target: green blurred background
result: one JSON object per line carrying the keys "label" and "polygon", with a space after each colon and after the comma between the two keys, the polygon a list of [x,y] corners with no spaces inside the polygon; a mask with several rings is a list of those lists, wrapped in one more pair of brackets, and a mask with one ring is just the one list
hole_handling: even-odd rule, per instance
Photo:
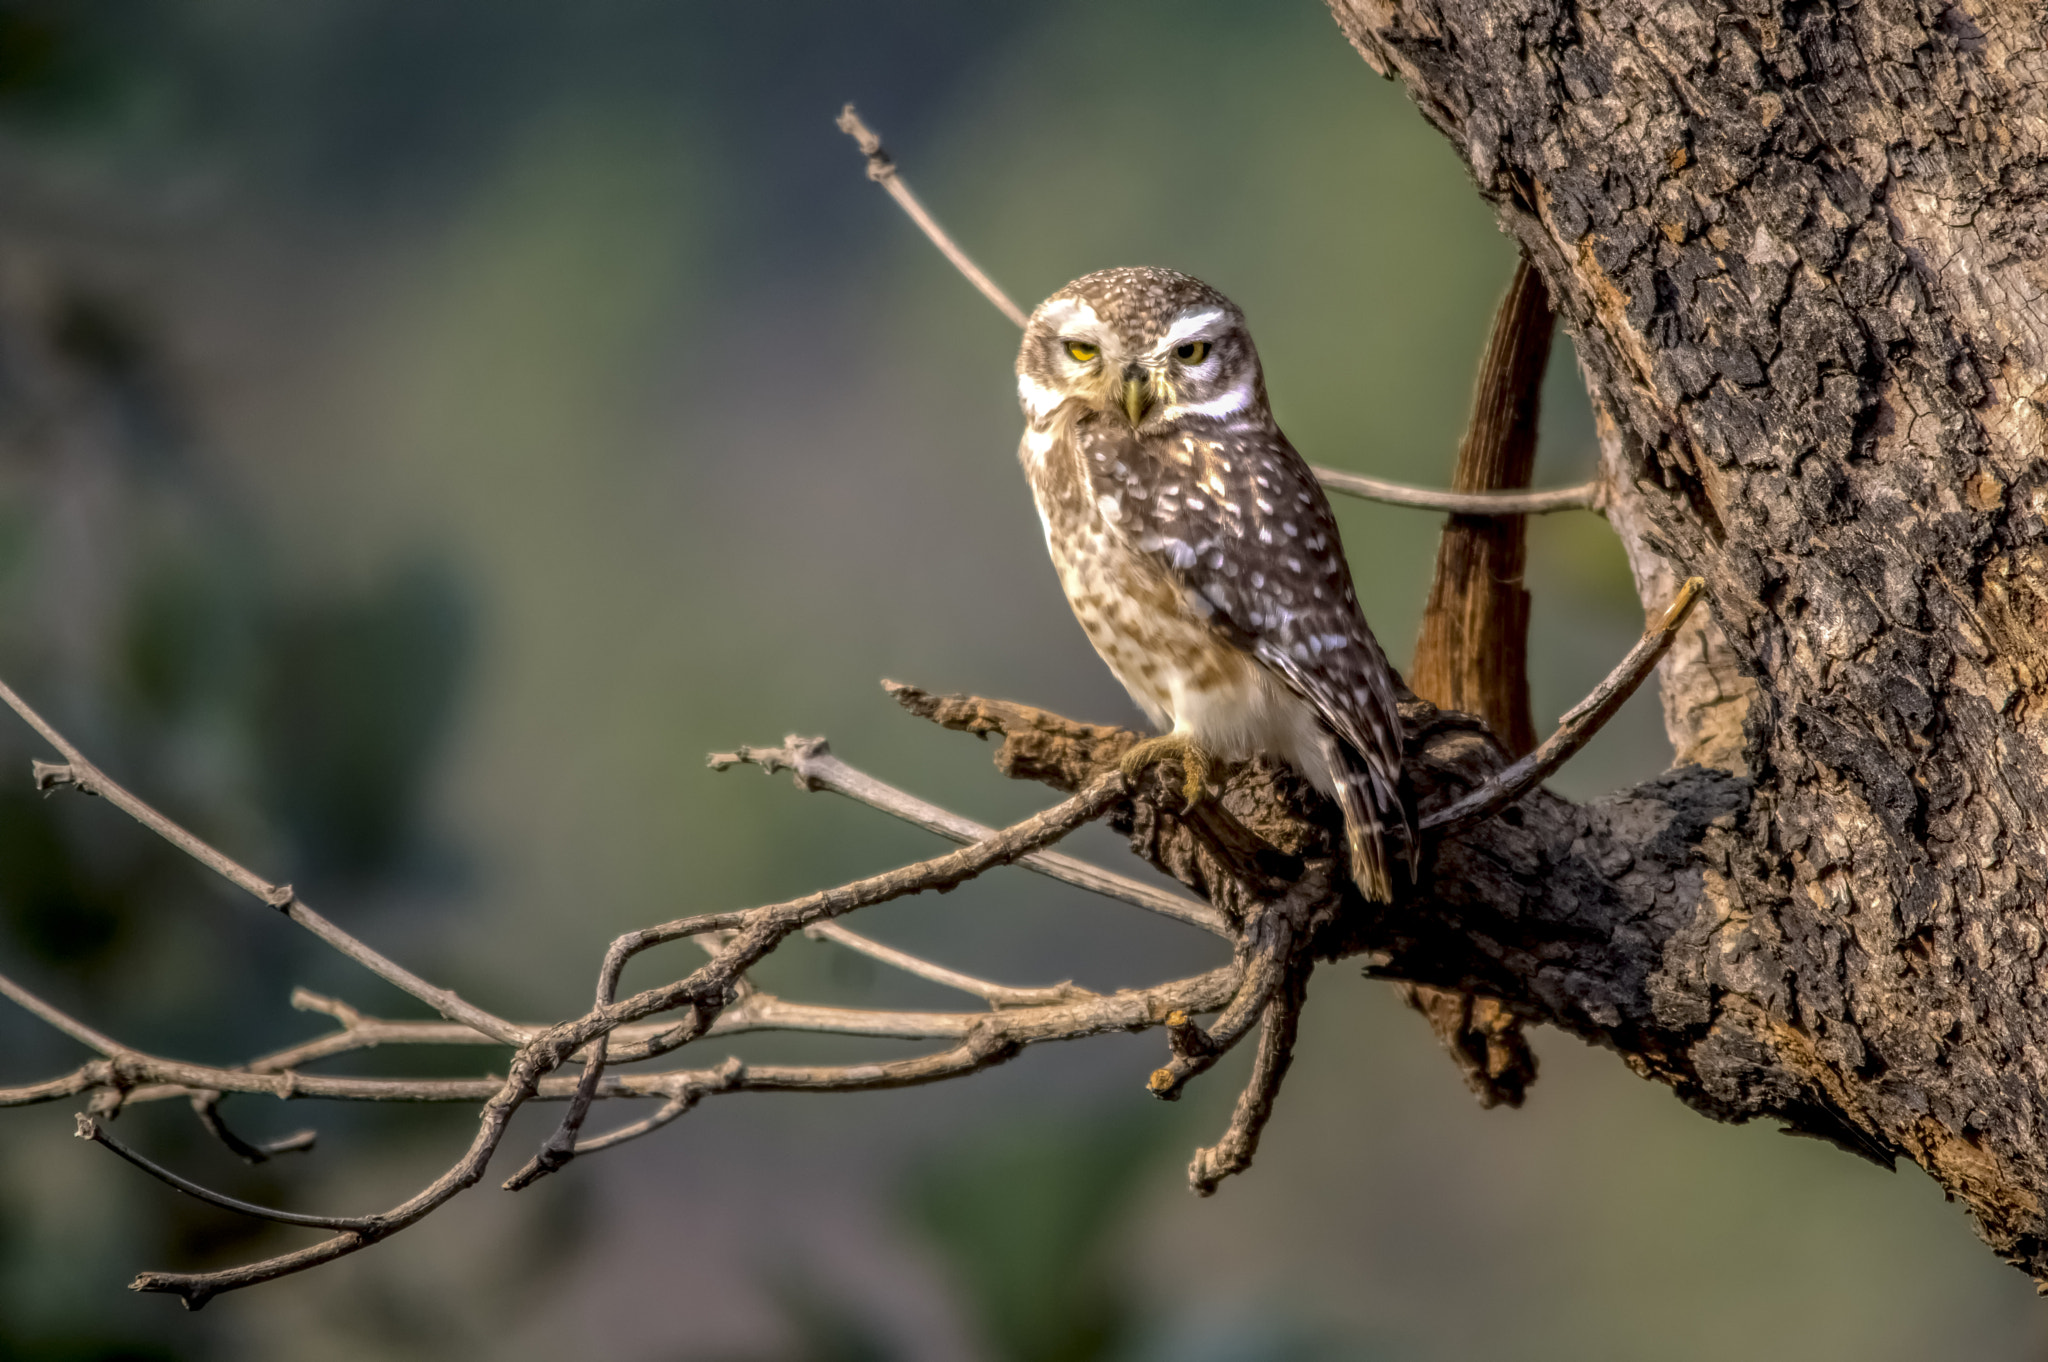
{"label": "green blurred background", "polygon": [[[706,750],[820,731],[852,762],[992,822],[1047,800],[993,775],[983,746],[896,715],[876,679],[1015,696],[1090,719],[1136,721],[1061,602],[1017,467],[1011,329],[900,219],[830,120],[855,99],[962,242],[1023,302],[1111,263],[1169,263],[1223,287],[1253,318],[1280,418],[1311,459],[1421,482],[1444,481],[1489,312],[1514,262],[1449,147],[1348,49],[1319,5],[1140,0],[1034,6],[225,0],[5,4],[0,17],[0,671],[120,777],[379,946],[502,1013],[541,1021],[579,1008],[611,934],[684,911],[759,903],[930,852],[931,841],[874,813],[701,762]],[[195,1206],[72,1137],[69,1103],[0,1113],[0,1358],[993,1359],[997,1362],[2038,1357],[2048,1336],[2026,1280],[1997,1264],[1917,1171],[1890,1176],[1831,1149],[1702,1121],[1607,1057],[1547,1032],[1528,1108],[1482,1113],[1391,990],[1335,966],[1318,975],[1297,1064],[1255,1170],[1204,1202],[1184,1190],[1185,1158],[1226,1119],[1241,1062],[1165,1107],[1143,1093],[1156,1036],[1040,1051],[972,1081],[892,1095],[732,1098],[516,1196],[479,1189],[386,1246],[190,1314],[122,1289],[134,1270],[217,1265],[308,1241]],[[231,1061],[318,1031],[286,1001],[301,983],[393,1016],[418,1010],[90,801],[30,792],[31,736],[9,718],[1,735],[0,967],[120,1037],[165,1054]],[[125,1115],[119,1133],[194,1177],[293,1209],[351,1214],[395,1202],[452,1160],[474,1127],[468,1109],[374,1110],[237,1098],[226,1112],[252,1138],[317,1126],[319,1151],[246,1169],[168,1102]],[[1216,962],[1209,939],[1017,874],[863,915],[876,935],[1013,982],[1142,983]],[[1570,705],[1630,642],[1641,620],[1612,536],[1590,516],[1532,527],[1538,724]],[[1339,508],[1368,612],[1398,660],[1410,649],[1438,526],[1431,516],[1352,503]],[[801,942],[760,971],[767,987],[818,1000],[947,1006],[947,996]],[[1557,783],[1587,798],[1660,769],[1669,752],[1646,694]],[[1591,424],[1566,346],[1549,382],[1540,483],[1589,473]],[[0,1083],[60,1073],[81,1051],[0,1005]],[[485,1051],[338,1060],[335,1071],[459,1073]],[[773,1039],[735,1046],[742,1055],[891,1053],[884,1044]],[[1113,838],[1088,832],[1078,849],[1128,867]],[[514,1131],[515,1162],[553,1119],[541,1112]]]}

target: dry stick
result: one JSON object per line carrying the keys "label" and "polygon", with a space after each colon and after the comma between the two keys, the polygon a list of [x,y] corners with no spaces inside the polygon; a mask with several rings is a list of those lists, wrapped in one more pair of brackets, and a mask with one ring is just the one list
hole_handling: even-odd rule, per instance
{"label": "dry stick", "polygon": [[1525,491],[1462,491],[1418,488],[1344,470],[1315,465],[1311,470],[1327,490],[1382,503],[1471,516],[1510,516],[1543,514],[1578,509],[1601,511],[1604,506],[1602,485],[1598,481],[1552,489]]}
{"label": "dry stick", "polygon": [[1270,1118],[1282,1082],[1291,1063],[1311,962],[1303,959],[1287,971],[1287,978],[1266,1005],[1252,1073],[1238,1100],[1226,1132],[1216,1145],[1197,1150],[1188,1169],[1191,1187],[1202,1196],[1212,1195],[1223,1178],[1243,1171],[1250,1166],[1264,1127]]}
{"label": "dry stick", "polygon": [[90,1116],[79,1114],[77,1118],[76,1136],[100,1145],[164,1183],[197,1199],[244,1215],[294,1226],[360,1232],[371,1227],[369,1218],[323,1217],[280,1211],[232,1198],[204,1187],[164,1168],[114,1139]]}
{"label": "dry stick", "polygon": [[244,1162],[253,1165],[260,1164],[281,1153],[310,1152],[317,1144],[317,1132],[311,1129],[303,1129],[291,1135],[260,1144],[254,1144],[243,1139],[227,1125],[219,1110],[224,1094],[216,1091],[191,1093],[190,1104],[202,1127]]}
{"label": "dry stick", "polygon": [[[791,770],[801,788],[812,791],[821,789],[844,795],[961,844],[986,839],[993,829],[920,799],[848,765],[832,753],[824,738],[807,738],[791,734],[780,748],[742,746],[736,752],[712,754],[707,760],[712,770],[724,770],[735,764],[754,764],[769,772]],[[1020,858],[1016,864],[1044,875],[1200,927],[1228,940],[1236,934],[1222,914],[1201,900],[1092,865],[1063,853],[1046,851]]]}
{"label": "dry stick", "polygon": [[[1415,487],[1344,471],[1316,467],[1311,469],[1328,490],[1383,503],[1469,515],[1508,515],[1541,514],[1570,509],[1602,510],[1602,486],[1595,482],[1553,490],[1505,493],[1453,492]],[[849,102],[836,122],[840,130],[853,137],[868,160],[868,176],[884,187],[923,232],[965,278],[1020,329],[1027,325],[1028,315],[967,257],[908,189],[892,157],[884,150],[880,138],[862,122]]]}
{"label": "dry stick", "polygon": [[1027,314],[975,265],[941,228],[910,190],[878,137],[859,118],[852,103],[847,103],[837,121],[838,129],[853,137],[866,157],[868,176],[883,187],[963,276],[1010,320],[1021,329],[1027,324]]}
{"label": "dry stick", "polygon": [[1205,1072],[1234,1047],[1266,1013],[1270,1003],[1284,987],[1308,914],[1331,895],[1327,865],[1312,864],[1283,898],[1260,908],[1242,936],[1239,957],[1243,965],[1243,983],[1228,1005],[1206,1031],[1198,1027],[1172,1027],[1169,1036],[1171,1055],[1169,1063],[1151,1072],[1147,1089],[1162,1100],[1177,1100],[1187,1082]]}
{"label": "dry stick", "polygon": [[[1529,595],[1522,581],[1526,554],[1526,522],[1518,516],[1452,517],[1444,524],[1408,681],[1415,693],[1440,708],[1465,712],[1484,721],[1511,757],[1521,757],[1538,742],[1530,713],[1527,677]],[[1554,320],[1542,279],[1524,256],[1497,310],[1482,357],[1466,433],[1459,449],[1451,483],[1460,492],[1525,488],[1535,460],[1541,384],[1550,351]]]}
{"label": "dry stick", "polygon": [[[1512,760],[1537,746],[1527,676],[1530,595],[1524,584],[1526,520],[1516,516],[1450,516],[1443,525],[1422,622],[1407,679],[1415,693],[1438,707],[1472,715],[1486,724]],[[1556,324],[1542,278],[1524,255],[1495,314],[1479,367],[1470,416],[1450,482],[1461,493],[1526,488],[1536,456],[1541,387]],[[1492,1000],[1412,982],[1397,986],[1406,1003],[1423,1016],[1483,1106],[1520,1105],[1537,1068],[1518,1017]]]}
{"label": "dry stick", "polygon": [[0,975],[0,993],[49,1025],[110,1059],[121,1057],[130,1053],[127,1047],[65,1014],[4,975]]}
{"label": "dry stick", "polygon": [[0,683],[0,699],[63,755],[65,763],[33,762],[37,788],[46,790],[68,786],[105,799],[174,846],[314,934],[332,948],[451,1019],[515,1045],[523,1040],[516,1028],[449,991],[433,985],[380,954],[311,909],[297,898],[290,885],[276,885],[263,879],[179,825],[108,777],[4,683]]}
{"label": "dry stick", "polygon": [[1464,797],[1422,819],[1419,830],[1445,837],[1480,821],[1523,796],[1557,770],[1600,730],[1662,659],[1704,587],[1703,579],[1694,576],[1684,583],[1668,607],[1611,673],[1579,704],[1560,718],[1558,729],[1534,751],[1500,771]]}
{"label": "dry stick", "polygon": [[1048,987],[1024,988],[1002,985],[961,973],[874,941],[836,923],[819,923],[805,929],[804,935],[812,939],[825,940],[890,965],[912,975],[984,999],[996,1008],[1038,1005],[1097,995],[1069,980]]}

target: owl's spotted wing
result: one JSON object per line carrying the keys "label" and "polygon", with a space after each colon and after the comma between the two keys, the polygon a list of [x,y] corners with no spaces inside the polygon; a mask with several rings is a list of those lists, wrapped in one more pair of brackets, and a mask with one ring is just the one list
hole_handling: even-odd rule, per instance
{"label": "owl's spotted wing", "polygon": [[1105,521],[1128,548],[1154,564],[1179,587],[1192,608],[1235,645],[1246,649],[1313,705],[1332,730],[1359,755],[1371,776],[1377,807],[1400,817],[1401,730],[1391,668],[1362,617],[1327,499],[1304,461],[1277,429],[1261,423],[1143,441],[1109,421],[1076,432],[1081,475]]}

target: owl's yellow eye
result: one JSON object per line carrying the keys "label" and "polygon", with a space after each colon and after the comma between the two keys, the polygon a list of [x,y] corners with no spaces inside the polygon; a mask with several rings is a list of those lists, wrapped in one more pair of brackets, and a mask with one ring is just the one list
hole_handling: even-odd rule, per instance
{"label": "owl's yellow eye", "polygon": [[1069,339],[1065,344],[1066,351],[1074,361],[1084,363],[1094,359],[1100,354],[1100,348],[1095,345]]}
{"label": "owl's yellow eye", "polygon": [[1198,341],[1180,344],[1175,351],[1176,358],[1184,364],[1199,364],[1206,358],[1211,348],[1209,343]]}

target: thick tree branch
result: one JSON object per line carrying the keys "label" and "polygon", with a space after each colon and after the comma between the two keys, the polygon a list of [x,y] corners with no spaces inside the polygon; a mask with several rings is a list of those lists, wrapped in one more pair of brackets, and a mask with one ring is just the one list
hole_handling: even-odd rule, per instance
{"label": "thick tree branch", "polygon": [[1660,1010],[1700,1030],[1679,1052],[1695,1103],[1726,1117],[1778,1114],[1882,1159],[1905,1153],[1968,1205],[1995,1250],[2048,1282],[2048,1021],[2039,1007],[2048,924],[2048,733],[2040,722],[2048,646],[2048,526],[2039,497],[2048,437],[2048,69],[2038,13],[2017,5],[1916,6],[1899,0],[1752,6],[1530,3],[1509,10],[1477,0],[1331,0],[1338,22],[1367,62],[1399,82],[1469,164],[1480,191],[1538,269],[1576,342],[1600,418],[1608,510],[1647,600],[1696,575],[1713,600],[1666,669],[1666,720],[1681,752],[1754,781],[1751,814],[1710,837],[1691,925],[1666,950]]}

